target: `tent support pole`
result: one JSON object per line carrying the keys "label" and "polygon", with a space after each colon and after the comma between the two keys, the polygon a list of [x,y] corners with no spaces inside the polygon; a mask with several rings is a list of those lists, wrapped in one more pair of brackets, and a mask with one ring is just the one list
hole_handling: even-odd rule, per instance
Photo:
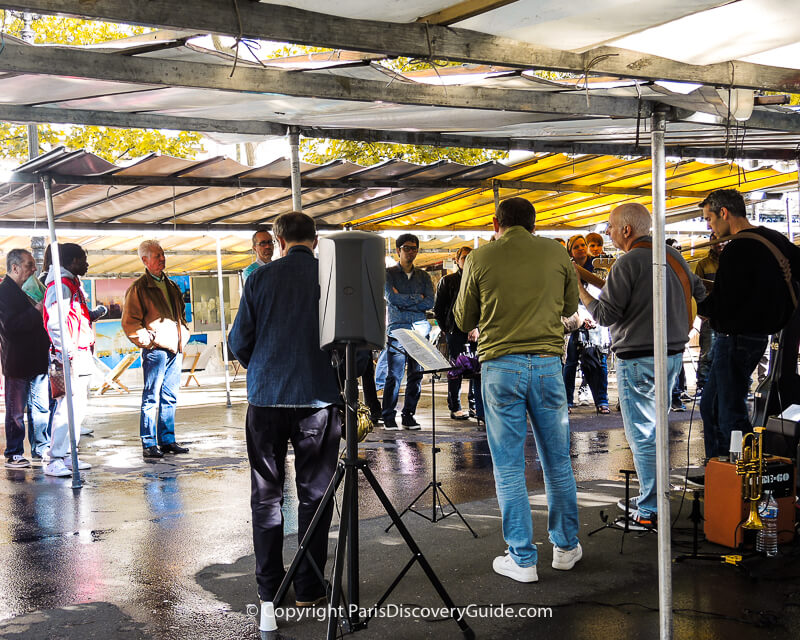
{"label": "tent support pole", "polygon": [[658,538],[659,617],[660,640],[672,640],[672,600],[671,549],[669,486],[669,433],[668,418],[670,389],[668,389],[666,303],[666,204],[665,200],[666,182],[666,167],[664,143],[666,127],[666,113],[661,109],[657,109],[652,118],[651,144],[653,153],[652,158],[653,298],[654,357],[656,394],[656,422]]}
{"label": "tent support pole", "polygon": [[[52,267],[56,276],[54,288],[57,304],[57,313],[61,343],[61,352],[65,383],[65,396],[64,400],[67,404],[67,412],[69,439],[71,449],[72,471],[72,489],[80,489],[82,485],[78,464],[77,445],[75,431],[75,415],[72,385],[72,365],[70,361],[69,354],[65,352],[66,337],[64,311],[64,301],[61,283],[61,267],[59,249],[55,228],[55,219],[50,176],[42,174],[41,179],[44,188],[51,250]],[[85,402],[87,398],[80,398],[79,401]]]}
{"label": "tent support pole", "polygon": [[301,181],[299,151],[299,133],[296,127],[291,127],[289,133],[289,137],[291,156],[291,176],[292,198],[293,210],[298,212],[302,211],[301,194]]}
{"label": "tent support pole", "polygon": [[216,236],[216,248],[217,270],[219,297],[220,302],[219,309],[222,337],[221,339],[224,369],[226,394],[226,405],[228,408],[232,407],[230,380],[228,367],[229,361],[227,341],[227,329],[222,269],[221,246],[220,238]]}

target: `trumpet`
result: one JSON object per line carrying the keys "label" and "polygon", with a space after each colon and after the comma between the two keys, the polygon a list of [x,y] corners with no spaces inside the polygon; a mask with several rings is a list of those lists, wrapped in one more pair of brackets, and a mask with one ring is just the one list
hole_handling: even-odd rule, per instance
{"label": "trumpet", "polygon": [[762,496],[762,488],[764,464],[761,433],[765,431],[763,427],[754,427],[754,433],[747,433],[743,439],[743,449],[742,458],[736,462],[736,474],[743,476],[743,498],[751,503],[748,520],[742,525],[744,529],[759,530],[765,528],[758,514],[758,504]]}

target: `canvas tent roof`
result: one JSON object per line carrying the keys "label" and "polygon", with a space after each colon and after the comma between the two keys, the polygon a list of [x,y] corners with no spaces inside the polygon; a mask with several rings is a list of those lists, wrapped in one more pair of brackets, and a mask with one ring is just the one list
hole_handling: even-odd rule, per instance
{"label": "canvas tent roof", "polygon": [[[1,5],[43,13],[60,12],[161,27],[167,30],[93,47],[32,47],[7,36],[0,60],[0,119],[65,122],[200,130],[228,141],[284,136],[291,125],[302,135],[537,151],[535,159],[510,168],[494,162],[471,169],[451,162],[422,167],[392,161],[367,169],[341,161],[319,167],[303,166],[303,206],[323,227],[349,224],[360,228],[477,230],[489,225],[495,188],[501,198],[521,194],[536,202],[540,226],[583,228],[604,220],[612,205],[631,198],[649,204],[649,117],[658,103],[672,108],[666,134],[668,209],[674,215],[695,216],[697,200],[713,187],[733,186],[744,190],[793,189],[800,137],[800,114],[771,96],[757,98],[736,88],[799,89],[792,69],[800,67],[798,5],[766,0],[637,3],[621,0],[564,4],[553,0],[439,2],[431,0],[382,3],[348,0],[324,8],[329,14],[311,13],[319,3],[306,1],[238,4],[240,23],[233,8],[208,0],[196,0],[193,11],[109,1],[88,6],[78,0],[30,0]],[[233,232],[274,217],[291,205],[288,162],[250,169],[221,158],[199,163],[153,157],[118,169],[80,152],[68,154],[57,151],[18,173],[36,181],[35,171],[84,177],[81,185],[56,178],[56,211],[61,227],[98,223],[136,230],[145,224]],[[329,52],[258,62],[240,46],[241,57],[205,48],[196,36],[209,33],[331,46]],[[28,185],[11,184],[0,199],[0,225],[18,227],[44,217],[41,194]],[[379,61],[400,54],[428,61],[428,68],[412,71],[389,69]],[[704,34],[689,48],[675,47],[674,31]],[[550,79],[533,73],[539,67],[573,71],[573,77]],[[732,20],[748,37],[733,38],[730,31],[708,28]],[[464,60],[460,67],[436,67],[437,59]],[[758,165],[757,159],[782,160],[775,168]]]}
{"label": "canvas tent roof", "polygon": [[[207,236],[220,237],[224,270],[240,270],[252,260],[249,238],[256,224],[267,223],[292,208],[289,161],[279,160],[262,167],[248,167],[226,158],[192,161],[155,155],[119,168],[87,152],[69,152],[59,149],[21,166],[0,189],[0,228],[9,233],[46,234],[44,194],[36,179],[39,172],[52,176],[56,219],[62,234],[68,232],[90,252],[92,273],[134,273],[140,268],[134,251],[140,237],[158,235],[175,272],[214,270],[216,263],[214,241]],[[449,231],[455,238],[427,242],[419,264],[435,263],[475,236],[470,232],[490,230],[496,186],[500,198],[523,196],[535,203],[538,229],[558,230],[564,235],[604,222],[613,207],[627,200],[650,205],[651,159],[606,156],[545,154],[508,166],[494,161],[473,168],[449,161],[420,166],[395,160],[367,168],[341,161],[319,166],[302,163],[304,209],[323,230],[351,228],[391,231],[414,230],[418,232]],[[734,187],[744,191],[795,191],[798,174],[791,165],[741,166],[723,161],[710,163],[675,159],[668,164],[667,183],[668,222],[698,216],[697,203],[712,189]],[[12,235],[0,241],[3,250],[29,244],[27,239]]]}

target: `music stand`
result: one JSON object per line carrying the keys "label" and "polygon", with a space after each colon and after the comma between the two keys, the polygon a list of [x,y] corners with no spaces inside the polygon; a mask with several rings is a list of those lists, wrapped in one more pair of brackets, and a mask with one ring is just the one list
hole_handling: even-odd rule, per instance
{"label": "music stand", "polygon": [[[422,368],[424,373],[431,373],[432,427],[432,479],[428,484],[399,515],[400,519],[410,511],[434,523],[456,514],[476,539],[478,536],[446,493],[437,479],[436,455],[442,450],[436,446],[435,407],[435,383],[442,373],[450,370],[452,366],[430,342],[422,338],[420,334],[412,330],[404,329],[396,329],[391,333],[400,343],[409,357],[413,358]],[[415,509],[415,504],[430,490],[432,490],[432,508],[431,517]],[[451,510],[446,512],[439,494],[443,497],[450,506]],[[386,533],[395,525],[394,521],[385,529]]]}
{"label": "music stand", "polygon": [[[296,554],[276,593],[273,603],[278,606],[286,595],[295,573],[306,554],[309,542],[317,530],[324,511],[334,501],[337,488],[344,479],[344,489],[330,600],[328,608],[327,640],[336,639],[340,611],[342,615],[342,627],[345,632],[353,632],[366,628],[374,613],[362,619],[359,613],[358,504],[358,472],[363,473],[371,488],[403,538],[412,554],[411,558],[370,611],[377,612],[414,563],[418,562],[466,638],[471,639],[476,636],[464,619],[456,616],[456,606],[389,500],[364,458],[358,457],[356,406],[358,401],[358,383],[356,373],[356,345],[349,341],[345,348],[345,411],[346,455],[340,461],[308,529],[300,543]],[[342,588],[345,566],[347,571],[347,607],[340,607],[343,597]],[[322,583],[324,578],[310,555],[308,559]]]}
{"label": "music stand", "polygon": [[613,529],[622,532],[620,543],[620,549],[619,553],[622,554],[623,550],[625,535],[629,533],[648,531],[652,532],[656,532],[656,527],[647,527],[643,530],[635,530],[628,527],[631,521],[630,512],[630,476],[636,473],[634,470],[620,469],[619,472],[625,475],[625,495],[624,499],[625,507],[624,515],[616,517],[613,521],[609,522],[609,516],[605,514],[604,510],[600,510],[600,518],[604,524],[586,535],[591,536],[605,529]]}

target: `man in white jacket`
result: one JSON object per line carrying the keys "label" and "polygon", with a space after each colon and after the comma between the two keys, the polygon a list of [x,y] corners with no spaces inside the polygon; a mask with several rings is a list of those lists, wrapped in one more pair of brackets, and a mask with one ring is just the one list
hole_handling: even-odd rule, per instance
{"label": "man in white jacket", "polygon": [[[65,334],[61,335],[58,310],[55,267],[51,266],[46,282],[47,286],[44,301],[44,318],[52,346],[54,359],[63,366],[65,353],[70,360],[74,418],[74,427],[76,446],[80,438],[80,427],[85,415],[89,379],[94,369],[92,351],[94,343],[94,334],[92,326],[92,314],[88,308],[80,279],[89,270],[86,252],[78,244],[66,243],[59,245],[59,255],[61,264],[60,283],[62,295],[62,316]],[[49,458],[44,473],[51,476],[70,476],[72,468],[72,460],[69,455],[70,449],[66,395],[57,398],[53,414]],[[91,464],[79,460],[79,469],[89,469]]]}

